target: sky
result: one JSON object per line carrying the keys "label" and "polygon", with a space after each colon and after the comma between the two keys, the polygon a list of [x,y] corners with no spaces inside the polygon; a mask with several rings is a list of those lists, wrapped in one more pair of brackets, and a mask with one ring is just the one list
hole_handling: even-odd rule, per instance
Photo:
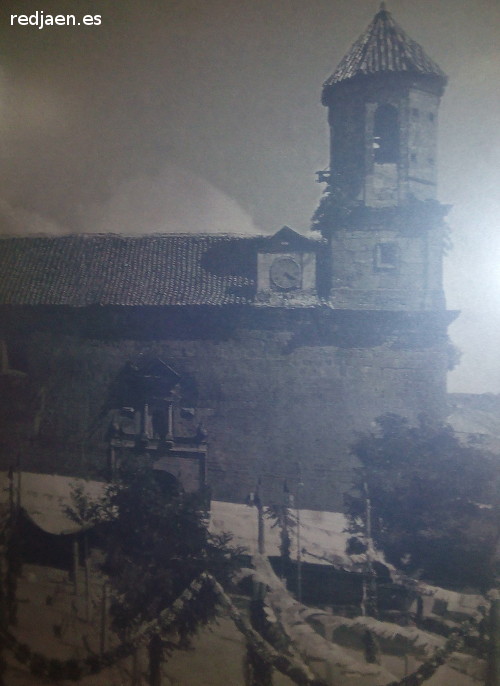
{"label": "sky", "polygon": [[[315,172],[328,164],[328,136],[325,108],[320,105],[321,85],[376,12],[380,3],[369,0],[186,0],[3,0],[0,12],[0,233],[116,232],[120,233],[197,232],[273,233],[285,224],[306,233],[322,189],[315,181]],[[500,3],[496,0],[388,0],[387,5],[396,20],[449,75],[449,84],[440,108],[439,199],[453,206],[448,217],[453,246],[446,260],[445,279],[448,308],[462,311],[449,333],[462,353],[461,364],[449,377],[449,391],[500,393],[500,87]],[[10,14],[35,13],[100,16],[100,26],[11,26]]]}

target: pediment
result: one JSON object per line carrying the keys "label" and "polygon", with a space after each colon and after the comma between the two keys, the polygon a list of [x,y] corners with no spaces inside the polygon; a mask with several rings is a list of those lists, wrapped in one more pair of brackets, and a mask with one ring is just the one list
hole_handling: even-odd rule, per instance
{"label": "pediment", "polygon": [[274,235],[264,238],[259,246],[259,252],[268,253],[281,252],[279,253],[296,252],[311,252],[317,250],[320,244],[317,240],[308,238],[299,233],[287,226],[285,226],[278,231]]}

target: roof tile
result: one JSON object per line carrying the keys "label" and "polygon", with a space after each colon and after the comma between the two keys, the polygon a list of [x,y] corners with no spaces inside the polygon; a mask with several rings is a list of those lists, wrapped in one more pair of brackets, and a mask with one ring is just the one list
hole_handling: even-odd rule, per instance
{"label": "roof tile", "polygon": [[[243,304],[253,301],[255,290],[255,263],[256,237],[192,235],[163,235],[128,237],[111,235],[77,235],[58,237],[38,237],[4,238],[0,240],[0,305],[65,305],[79,307],[91,305],[210,305]],[[232,265],[231,254],[236,249],[239,259]],[[210,267],[205,266],[209,256]]]}
{"label": "roof tile", "polygon": [[358,39],[341,61],[333,74],[324,84],[324,88],[328,88],[336,84],[353,78],[357,76],[387,72],[404,72],[436,76],[446,84],[447,77],[437,64],[428,56],[420,45],[409,37],[395,21],[382,3],[379,11],[365,31]]}

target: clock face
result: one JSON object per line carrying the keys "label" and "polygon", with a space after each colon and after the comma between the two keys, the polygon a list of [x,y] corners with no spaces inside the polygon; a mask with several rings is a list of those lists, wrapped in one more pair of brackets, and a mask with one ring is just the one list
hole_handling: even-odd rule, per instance
{"label": "clock face", "polygon": [[297,261],[290,257],[276,257],[273,262],[270,269],[270,279],[274,286],[283,291],[289,291],[295,289],[300,288],[301,284],[301,267]]}

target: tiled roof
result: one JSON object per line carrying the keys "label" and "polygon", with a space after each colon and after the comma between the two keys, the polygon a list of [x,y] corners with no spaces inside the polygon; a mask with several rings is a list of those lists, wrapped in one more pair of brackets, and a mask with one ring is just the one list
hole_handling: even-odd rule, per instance
{"label": "tiled roof", "polygon": [[445,83],[447,79],[446,75],[432,59],[428,57],[421,46],[409,37],[395,21],[382,3],[380,9],[366,30],[358,39],[341,61],[333,74],[324,84],[325,88],[361,75],[374,74],[384,72],[404,72],[436,76]]}
{"label": "tiled roof", "polygon": [[157,235],[130,237],[109,234],[105,235],[74,235],[58,237],[29,237],[0,239],[0,305],[65,305],[77,307],[92,305],[160,306],[165,305],[213,305],[242,304],[254,301],[257,237],[246,237],[214,235]]}

